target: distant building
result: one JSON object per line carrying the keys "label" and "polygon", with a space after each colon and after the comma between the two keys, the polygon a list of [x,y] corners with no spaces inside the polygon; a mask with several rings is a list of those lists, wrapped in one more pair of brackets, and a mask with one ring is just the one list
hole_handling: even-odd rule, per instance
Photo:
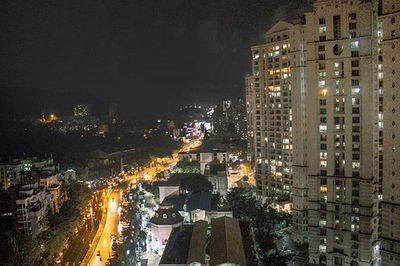
{"label": "distant building", "polygon": [[217,161],[222,164],[227,162],[227,151],[222,149],[203,149],[199,151],[200,159],[199,157],[200,165],[200,170],[202,174],[205,174],[206,166],[208,164],[214,161]]}
{"label": "distant building", "polygon": [[24,174],[29,173],[33,171],[42,171],[46,170],[51,171],[55,171],[56,169],[54,162],[52,157],[42,159],[35,157],[29,157],[25,158],[20,158],[14,159],[9,162],[5,163],[0,163],[0,188],[4,190],[8,189],[10,187],[17,185],[24,180]]}
{"label": "distant building", "polygon": [[217,159],[211,162],[210,162],[205,165],[204,175],[208,178],[208,180],[213,186],[213,191],[214,193],[218,193],[223,196],[226,196],[228,190],[227,171],[226,167],[226,163],[220,163]]}
{"label": "distant building", "polygon": [[3,164],[0,165],[0,175],[1,189],[5,190],[20,183],[21,179],[21,175],[23,171],[23,164],[19,162],[15,163]]}
{"label": "distant building", "polygon": [[189,151],[187,152],[179,152],[178,155],[178,160],[181,162],[186,162],[199,161],[200,154],[196,151]]}
{"label": "distant building", "polygon": [[73,106],[73,113],[74,117],[86,117],[91,115],[90,108],[91,107],[87,104],[77,104]]}
{"label": "distant building", "polygon": [[108,104],[108,116],[111,121],[115,123],[115,122],[119,117],[119,111],[118,104],[116,103],[112,103]]}

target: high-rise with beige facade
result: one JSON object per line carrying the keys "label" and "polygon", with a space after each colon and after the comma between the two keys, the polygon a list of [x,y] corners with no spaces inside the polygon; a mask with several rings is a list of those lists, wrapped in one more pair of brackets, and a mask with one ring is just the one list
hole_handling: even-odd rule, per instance
{"label": "high-rise with beige facade", "polygon": [[400,265],[400,195],[399,191],[400,187],[400,162],[399,131],[400,119],[399,115],[400,83],[400,1],[396,0],[382,0],[382,13],[380,17],[383,31],[382,53],[383,59],[384,115],[384,135],[383,156],[384,160],[383,169],[383,190],[382,213],[382,231],[381,235],[382,241],[382,265]]}
{"label": "high-rise with beige facade", "polygon": [[[264,196],[268,196],[278,188],[290,194],[293,202],[293,239],[300,243],[309,242],[309,262],[318,265],[369,265],[380,262],[380,235],[382,188],[382,176],[392,175],[392,170],[383,171],[383,161],[389,162],[382,151],[384,123],[383,117],[387,120],[386,113],[392,112],[392,107],[383,106],[389,98],[395,105],[392,95],[384,95],[384,82],[389,74],[396,77],[385,63],[385,49],[389,49],[387,34],[392,35],[395,29],[385,30],[386,22],[381,23],[378,18],[379,0],[362,1],[358,0],[315,0],[311,11],[307,12],[304,18],[294,23],[279,22],[266,33],[267,43],[252,47],[255,108],[253,109],[257,188]],[[390,195],[384,203],[400,204]],[[282,63],[289,59],[287,77]],[[383,181],[386,188],[398,185]],[[285,143],[289,151],[287,156],[283,155]],[[283,105],[286,95],[289,99],[287,106]],[[388,231],[390,226],[383,225],[383,232]],[[397,1],[387,1],[389,8]],[[283,45],[288,48],[283,55]],[[286,127],[290,134],[284,135]],[[393,9],[394,15],[400,9]],[[385,132],[391,137],[393,133]]]}
{"label": "high-rise with beige facade", "polygon": [[252,75],[247,77],[247,95],[252,95],[253,99],[247,99],[249,111],[252,116],[249,121],[252,125],[253,134],[252,137],[255,162],[255,174],[258,194],[262,197],[284,195],[289,195],[292,184],[291,155],[292,150],[291,133],[291,127],[292,113],[291,109],[290,58],[289,52],[290,46],[289,28],[293,24],[281,21],[265,33],[266,43],[252,47]]}
{"label": "high-rise with beige facade", "polygon": [[370,265],[374,259],[373,246],[378,237],[379,215],[378,211],[379,157],[379,91],[378,76],[377,1],[330,1],[320,0],[314,2],[313,11],[306,13],[307,75],[306,109],[307,124],[307,196],[309,257],[310,263],[333,265]]}

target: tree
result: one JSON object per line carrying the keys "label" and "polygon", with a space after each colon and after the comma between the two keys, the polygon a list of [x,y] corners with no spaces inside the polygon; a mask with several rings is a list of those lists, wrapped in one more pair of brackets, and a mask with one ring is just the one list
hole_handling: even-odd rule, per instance
{"label": "tree", "polygon": [[170,182],[175,183],[179,183],[181,188],[190,192],[212,191],[212,185],[204,175],[191,173],[189,174],[175,174],[171,175],[170,179]]}
{"label": "tree", "polygon": [[192,162],[186,161],[179,161],[176,165],[176,166],[173,172],[176,173],[200,173],[200,166],[199,162],[193,161]]}
{"label": "tree", "polygon": [[264,265],[286,265],[286,263],[289,259],[288,255],[283,254],[282,251],[278,250],[274,241],[274,231],[284,222],[291,217],[286,214],[282,214],[276,211],[272,206],[271,202],[262,203],[256,199],[251,190],[246,188],[233,188],[227,196],[227,201],[231,204],[232,208],[233,216],[243,220],[249,221],[250,229],[252,233],[254,245],[254,250],[255,256],[258,260],[259,264]]}

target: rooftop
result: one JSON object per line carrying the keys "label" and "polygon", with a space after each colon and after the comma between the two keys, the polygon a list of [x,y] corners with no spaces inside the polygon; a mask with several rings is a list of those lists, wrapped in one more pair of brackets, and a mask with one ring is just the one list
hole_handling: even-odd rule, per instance
{"label": "rooftop", "polygon": [[244,251],[242,237],[239,224],[239,220],[237,219],[224,216],[216,219],[212,219],[211,240],[210,262],[210,266],[218,265],[226,263],[230,263],[240,265],[246,265],[246,259]]}
{"label": "rooftop", "polygon": [[183,226],[173,229],[169,238],[166,246],[160,261],[159,265],[186,265],[190,246],[193,228],[193,225],[183,225]]}

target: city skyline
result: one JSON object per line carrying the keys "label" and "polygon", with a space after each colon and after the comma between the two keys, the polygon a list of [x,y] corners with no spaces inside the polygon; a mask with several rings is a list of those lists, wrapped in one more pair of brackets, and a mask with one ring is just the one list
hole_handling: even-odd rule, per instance
{"label": "city skyline", "polygon": [[251,1],[247,2],[203,1],[145,1],[100,2],[88,1],[86,3],[63,1],[51,4],[40,1],[28,2],[2,1],[0,5],[2,52],[0,56],[0,71],[5,74],[0,78],[0,90],[5,91],[19,86],[34,93],[38,88],[38,94],[70,94],[87,95],[100,101],[125,101],[129,103],[131,113],[148,111],[154,112],[189,102],[193,97],[203,102],[213,98],[221,100],[241,97],[243,93],[243,80],[249,65],[249,46],[259,41],[263,32],[274,20],[300,14],[309,1],[304,0],[292,1]]}

